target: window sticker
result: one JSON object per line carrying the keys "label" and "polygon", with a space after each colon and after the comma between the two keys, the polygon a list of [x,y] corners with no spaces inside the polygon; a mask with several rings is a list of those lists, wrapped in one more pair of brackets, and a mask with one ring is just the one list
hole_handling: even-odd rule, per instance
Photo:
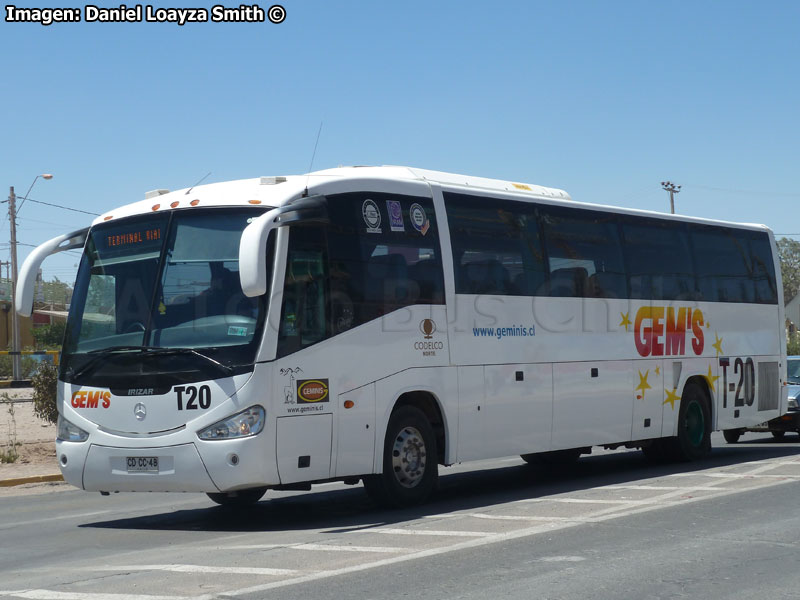
{"label": "window sticker", "polygon": [[369,233],[382,233],[381,224],[381,215],[377,205],[372,199],[366,199],[362,205],[362,215],[367,227],[366,230]]}
{"label": "window sticker", "polygon": [[228,326],[228,336],[240,336],[244,337],[247,336],[247,327],[235,326]]}
{"label": "window sticker", "polygon": [[387,208],[390,220],[390,227],[392,232],[405,232],[404,226],[401,203],[395,200],[387,200]]}
{"label": "window sticker", "polygon": [[420,204],[415,203],[410,206],[409,215],[412,226],[415,230],[419,231],[422,235],[426,235],[430,226],[430,222],[424,210]]}

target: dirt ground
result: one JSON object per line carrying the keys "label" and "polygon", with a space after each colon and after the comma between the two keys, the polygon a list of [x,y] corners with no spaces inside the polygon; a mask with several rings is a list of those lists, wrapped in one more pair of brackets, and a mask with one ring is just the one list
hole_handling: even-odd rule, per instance
{"label": "dirt ground", "polygon": [[55,452],[56,426],[45,422],[34,415],[32,403],[23,401],[7,403],[3,395],[7,394],[12,399],[27,399],[32,397],[32,388],[2,390],[0,394],[0,456],[3,456],[13,448],[19,456],[13,463],[0,462],[0,480],[38,475],[59,473]]}

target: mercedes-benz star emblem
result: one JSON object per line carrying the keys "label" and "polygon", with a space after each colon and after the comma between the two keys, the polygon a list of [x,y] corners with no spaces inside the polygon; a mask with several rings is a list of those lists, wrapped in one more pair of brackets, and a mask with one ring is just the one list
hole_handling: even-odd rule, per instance
{"label": "mercedes-benz star emblem", "polygon": [[141,421],[145,419],[147,413],[146,406],[142,403],[137,403],[134,408],[134,414],[137,420]]}

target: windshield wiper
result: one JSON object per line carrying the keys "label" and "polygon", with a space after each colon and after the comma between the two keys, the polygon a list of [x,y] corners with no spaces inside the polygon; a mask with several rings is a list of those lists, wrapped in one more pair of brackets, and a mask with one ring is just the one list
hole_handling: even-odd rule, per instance
{"label": "windshield wiper", "polygon": [[233,368],[220,362],[209,356],[200,352],[194,348],[182,347],[158,347],[146,346],[140,348],[147,353],[161,356],[181,354],[191,354],[204,360],[204,361],[220,370],[225,374],[229,375],[233,372]]}
{"label": "windshield wiper", "polygon": [[85,374],[91,370],[104,358],[110,355],[118,353],[136,351],[141,351],[143,346],[125,345],[127,346],[119,345],[90,351],[86,353],[92,355],[90,359],[76,371],[70,368],[71,378],[73,380]]}
{"label": "windshield wiper", "polygon": [[180,347],[170,348],[150,346],[120,345],[86,352],[92,357],[87,362],[76,371],[71,370],[71,379],[73,380],[87,373],[95,368],[101,360],[113,354],[138,352],[161,356],[184,354],[191,354],[200,358],[224,373],[224,374],[229,375],[233,372],[233,368],[222,363],[192,348]]}

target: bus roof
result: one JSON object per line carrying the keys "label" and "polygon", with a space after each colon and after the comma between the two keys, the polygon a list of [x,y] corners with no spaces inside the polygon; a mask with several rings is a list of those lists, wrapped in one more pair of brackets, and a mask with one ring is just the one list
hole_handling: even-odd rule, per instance
{"label": "bus roof", "polygon": [[486,192],[509,194],[520,200],[534,201],[634,215],[762,230],[768,229],[764,225],[723,221],[574,201],[566,191],[527,183],[486,178],[401,166],[351,166],[327,169],[299,175],[261,177],[206,184],[177,190],[154,190],[146,193],[143,200],[118,207],[96,218],[93,225],[113,219],[154,212],[198,206],[210,207],[262,205],[266,207],[280,206],[307,193],[313,194],[332,183],[358,182],[415,181],[438,184],[445,188],[469,193]]}

